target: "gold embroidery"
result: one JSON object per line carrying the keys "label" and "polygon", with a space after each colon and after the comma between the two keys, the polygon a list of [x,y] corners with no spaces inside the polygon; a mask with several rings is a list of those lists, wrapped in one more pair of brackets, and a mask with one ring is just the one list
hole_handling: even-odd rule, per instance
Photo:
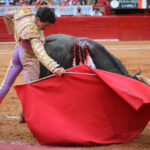
{"label": "gold embroidery", "polygon": [[15,10],[10,10],[4,14],[4,20],[9,34],[13,34],[14,32],[14,24],[13,20],[14,16],[15,15],[17,11]]}
{"label": "gold embroidery", "polygon": [[19,9],[14,17],[15,20],[21,19],[23,17],[31,15],[35,15],[34,14],[31,8],[27,7],[28,6],[24,6],[20,9]]}
{"label": "gold embroidery", "polygon": [[52,72],[56,69],[55,68],[59,66],[53,59],[48,56],[41,41],[38,39],[33,38],[31,41],[31,43],[33,50],[35,54],[38,58],[41,63],[46,67],[48,67],[46,68]]}
{"label": "gold embroidery", "polygon": [[22,60],[24,71],[24,73],[25,83],[29,83],[35,80],[39,79],[40,70],[39,65],[39,61],[38,61],[36,56],[34,56],[36,55],[28,52],[24,49],[23,48],[22,55]]}
{"label": "gold embroidery", "polygon": [[[37,26],[34,22],[35,21],[35,17],[32,11],[29,7],[25,6],[23,6],[20,10],[19,9],[14,17],[14,21],[15,37],[16,41],[20,43],[20,45],[28,51],[33,52],[30,42],[30,39],[35,38],[37,38],[41,40],[42,42],[44,38],[44,36]],[[24,41],[25,40],[27,41]]]}
{"label": "gold embroidery", "polygon": [[42,38],[42,34],[41,36],[40,31],[38,28],[35,24],[30,24],[26,26],[20,31],[20,37],[23,39],[30,39],[35,37],[38,38]]}
{"label": "gold embroidery", "polygon": [[43,38],[42,33],[41,35],[40,31],[34,22],[35,17],[34,16],[32,9],[26,6],[24,6],[20,9],[19,9],[14,17],[15,34],[15,37],[18,42],[21,39],[19,38],[24,39],[29,39],[35,37],[39,38]]}

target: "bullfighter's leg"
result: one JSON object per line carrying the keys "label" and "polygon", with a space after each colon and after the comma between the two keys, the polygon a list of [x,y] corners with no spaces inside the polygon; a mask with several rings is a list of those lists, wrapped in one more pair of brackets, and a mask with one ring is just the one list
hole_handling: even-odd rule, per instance
{"label": "bullfighter's leg", "polygon": [[31,83],[31,82],[39,79],[40,72],[40,68],[38,59],[37,58],[33,52],[28,50],[28,51],[24,49],[22,52],[21,61],[23,66],[24,74],[24,79],[26,84]]}
{"label": "bullfighter's leg", "polygon": [[[23,64],[24,75],[24,79],[26,84],[31,83],[31,82],[39,79],[40,71],[39,62],[37,58],[33,52],[28,50],[28,51],[24,49],[22,52],[21,58],[22,66]],[[21,113],[20,118],[20,123],[25,123],[25,121],[23,113]]]}
{"label": "bullfighter's leg", "polygon": [[17,45],[14,51],[12,60],[11,61],[6,74],[5,77],[0,86],[0,103],[2,100],[8,92],[11,87],[13,84],[16,78],[21,71],[22,71],[23,67],[20,60],[20,56],[19,56],[22,50],[22,47],[19,45]]}

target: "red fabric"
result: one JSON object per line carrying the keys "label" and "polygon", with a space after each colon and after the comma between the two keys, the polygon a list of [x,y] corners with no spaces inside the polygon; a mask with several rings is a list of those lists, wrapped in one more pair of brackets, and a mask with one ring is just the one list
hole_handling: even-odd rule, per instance
{"label": "red fabric", "polygon": [[52,77],[39,82],[27,85],[23,85],[15,86],[15,89],[22,103],[24,116],[28,126],[36,139],[38,140],[40,144],[53,145],[74,145],[72,144],[91,145],[94,143],[99,144],[122,143],[132,140],[135,137],[142,132],[150,119],[150,87],[147,86],[133,79],[127,77],[112,73],[96,69],[92,69],[86,66],[82,65],[66,70],[71,72],[75,72],[96,73],[97,75],[66,74],[61,77]]}
{"label": "red fabric", "polygon": [[3,98],[1,96],[0,99],[0,104],[2,102]]}

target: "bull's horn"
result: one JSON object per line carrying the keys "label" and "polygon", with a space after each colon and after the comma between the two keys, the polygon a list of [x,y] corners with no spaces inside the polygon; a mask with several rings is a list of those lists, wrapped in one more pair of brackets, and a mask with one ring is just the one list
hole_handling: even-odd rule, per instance
{"label": "bull's horn", "polygon": [[135,76],[139,79],[138,80],[144,83],[149,86],[150,86],[150,79],[144,76],[138,75]]}

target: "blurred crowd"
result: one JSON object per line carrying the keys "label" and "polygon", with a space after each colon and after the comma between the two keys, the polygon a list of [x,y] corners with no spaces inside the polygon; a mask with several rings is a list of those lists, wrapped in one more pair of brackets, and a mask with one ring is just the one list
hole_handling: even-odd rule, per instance
{"label": "blurred crowd", "polygon": [[[53,5],[62,6],[70,6],[72,5],[77,6],[75,11],[73,15],[74,16],[87,16],[87,15],[86,13],[83,13],[83,11],[81,7],[79,6],[84,5],[95,5],[97,4],[97,0],[0,0],[0,6],[19,6],[26,5],[35,6],[37,8],[45,6],[55,6]],[[89,14],[88,15],[90,16],[102,16],[103,14],[101,13],[99,8],[97,8],[93,7],[93,11]],[[61,15],[59,11],[55,11],[54,7],[53,9],[55,13],[56,17],[61,17]]]}
{"label": "blurred crowd", "polygon": [[62,6],[71,5],[95,5],[97,4],[97,0],[0,0],[0,5],[15,5],[19,6],[24,5],[36,5],[34,6],[39,7],[45,5],[58,5]]}

